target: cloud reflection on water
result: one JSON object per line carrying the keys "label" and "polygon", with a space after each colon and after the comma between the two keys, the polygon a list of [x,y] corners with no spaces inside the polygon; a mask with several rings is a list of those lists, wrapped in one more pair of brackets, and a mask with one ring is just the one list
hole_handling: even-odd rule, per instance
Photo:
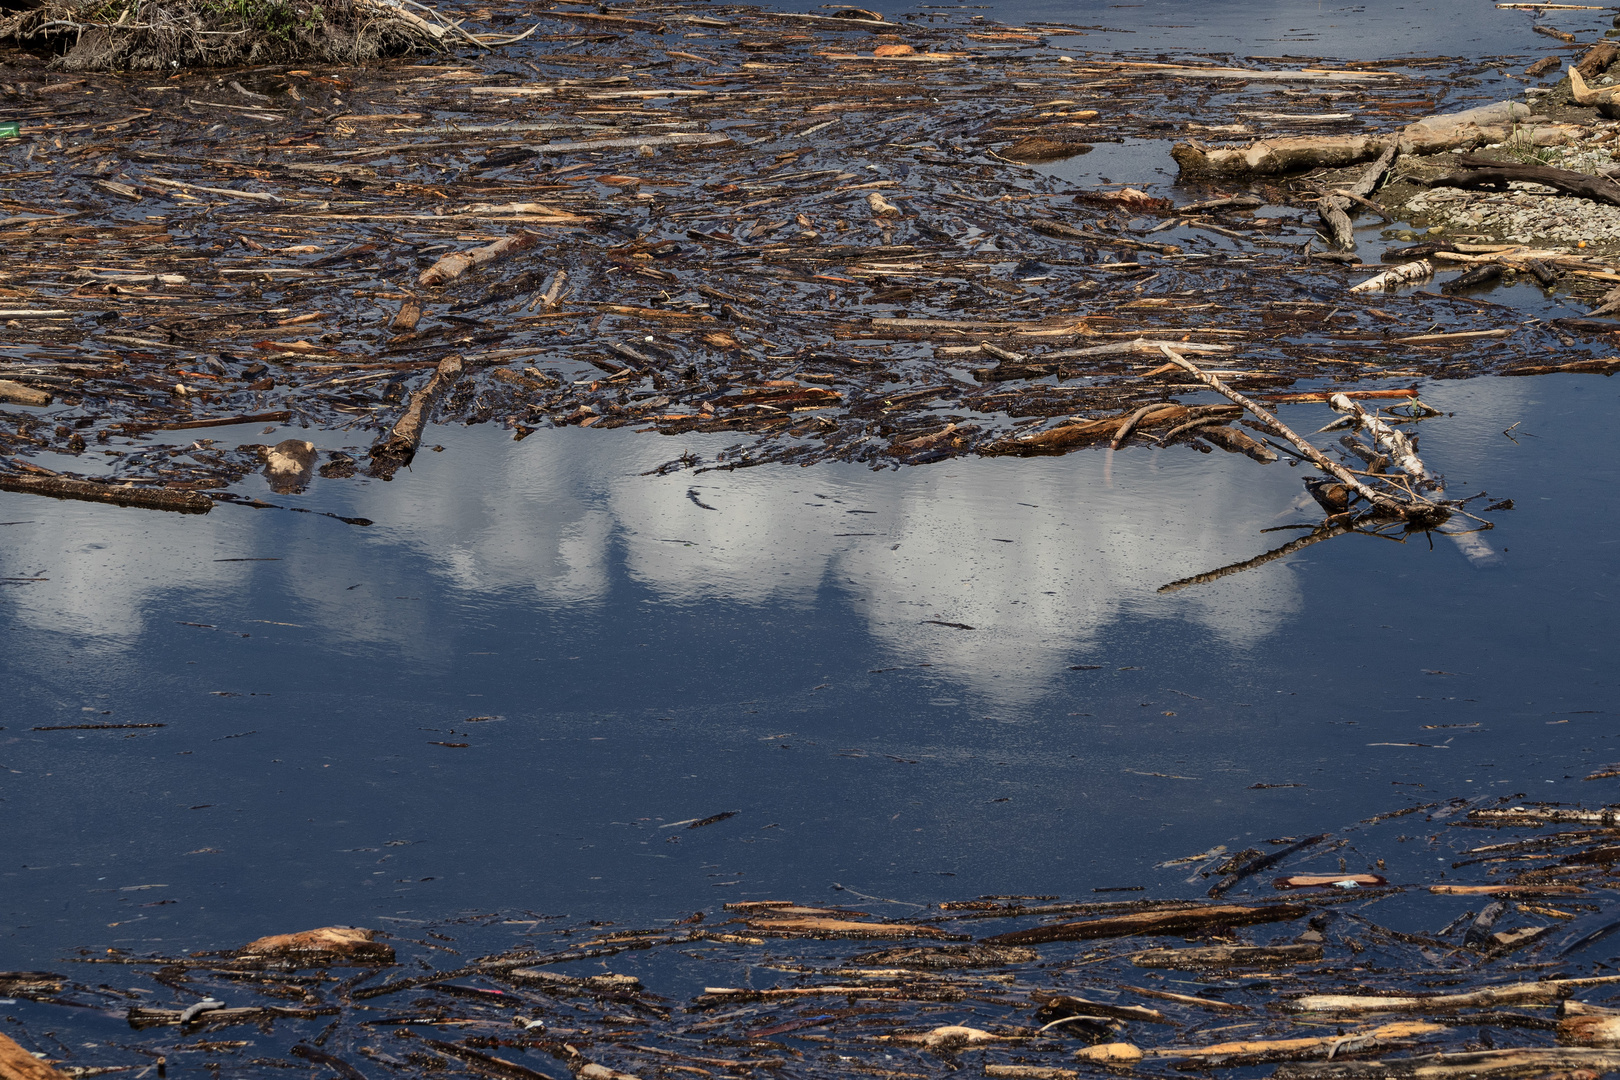
{"label": "cloud reflection on water", "polygon": [[[901,663],[933,663],[992,704],[1032,701],[1100,635],[1135,618],[1187,618],[1234,647],[1251,647],[1301,607],[1293,572],[1283,564],[1173,598],[1155,596],[1159,584],[1254,553],[1257,533],[1292,496],[1293,476],[1282,467],[1136,448],[1107,459],[1100,453],[1021,461],[969,460],[881,474],[845,465],[658,477],[639,474],[671,456],[672,441],[565,431],[541,433],[515,447],[496,431],[448,429],[444,454],[427,454],[391,484],[317,483],[306,502],[376,519],[372,529],[348,529],[324,519],[221,507],[204,520],[59,503],[4,538],[6,574],[49,573],[51,584],[8,594],[18,621],[118,648],[132,644],[150,617],[183,618],[186,593],[288,596],[279,606],[339,647],[380,646],[423,658],[435,653],[436,604],[603,606],[624,577],[664,603],[814,606],[834,594],[860,612],[874,637]],[[215,562],[257,556],[278,562]],[[967,632],[928,620],[972,626]]]}
{"label": "cloud reflection on water", "polygon": [[[844,466],[649,477],[638,474],[671,454],[664,439],[627,444],[587,433],[559,433],[560,437],[530,439],[516,455],[491,442],[456,448],[483,458],[458,467],[483,479],[470,485],[451,468],[417,469],[409,518],[389,530],[397,541],[429,558],[436,572],[465,594],[528,587],[547,603],[602,604],[621,572],[662,602],[813,606],[828,588],[859,608],[873,635],[905,663],[935,663],[990,701],[1011,705],[1040,696],[1049,680],[1109,628],[1135,617],[1186,617],[1232,647],[1251,647],[1301,607],[1294,575],[1284,563],[1172,599],[1155,595],[1158,585],[1255,552],[1257,530],[1271,524],[1292,495],[1292,474],[1281,465],[1263,471],[1247,461],[1136,449],[1114,457],[1112,489],[1104,484],[1105,456],[1088,452],[1061,459],[963,462],[885,473]],[[397,492],[378,486],[363,495],[359,513],[400,521]],[[928,620],[972,626],[967,632]]]}

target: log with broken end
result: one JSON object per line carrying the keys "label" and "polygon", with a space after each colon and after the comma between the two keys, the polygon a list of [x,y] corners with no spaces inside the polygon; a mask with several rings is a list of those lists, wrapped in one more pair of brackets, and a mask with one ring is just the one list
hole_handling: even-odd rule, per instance
{"label": "log with broken end", "polygon": [[1355,248],[1352,223],[1347,213],[1352,201],[1366,203],[1365,197],[1373,191],[1384,174],[1392,167],[1398,152],[1396,143],[1390,143],[1384,149],[1376,161],[1357,178],[1343,194],[1333,193],[1318,200],[1318,213],[1330,231],[1333,242],[1344,251]]}
{"label": "log with broken end", "polygon": [[538,243],[539,237],[527,232],[517,232],[483,247],[445,255],[419,275],[418,284],[424,287],[438,286],[457,279],[470,270],[500,259]]}
{"label": "log with broken end", "polygon": [[1387,271],[1382,272],[1350,288],[1351,293],[1382,291],[1399,285],[1427,279],[1434,274],[1434,264],[1426,259],[1418,259],[1397,266]]}
{"label": "log with broken end", "polygon": [[1170,152],[1184,176],[1232,176],[1271,175],[1322,168],[1343,168],[1379,157],[1392,144],[1402,153],[1427,154],[1500,142],[1514,135],[1537,144],[1569,136],[1562,128],[1519,129],[1518,125],[1531,115],[1528,106],[1518,102],[1500,102],[1455,113],[1429,116],[1395,131],[1379,134],[1307,136],[1264,139],[1242,147],[1212,148],[1193,142],[1177,143]]}
{"label": "log with broken end", "polygon": [[420,443],[425,427],[430,421],[439,400],[460,377],[463,371],[461,356],[451,355],[441,360],[427,384],[421,389],[412,394],[406,410],[385,436],[377,441],[371,449],[371,476],[389,480],[397,469],[410,464]]}

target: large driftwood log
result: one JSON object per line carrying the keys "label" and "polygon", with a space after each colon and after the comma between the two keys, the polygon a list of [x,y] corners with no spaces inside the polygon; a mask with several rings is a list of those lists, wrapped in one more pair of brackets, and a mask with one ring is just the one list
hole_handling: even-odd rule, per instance
{"label": "large driftwood log", "polygon": [[1531,182],[1552,187],[1562,193],[1620,207],[1620,184],[1605,178],[1553,167],[1503,162],[1469,156],[1457,159],[1460,170],[1428,182],[1429,187],[1452,187],[1466,189],[1506,189],[1511,181]]}
{"label": "large driftwood log", "polygon": [[1528,106],[1517,102],[1502,102],[1454,113],[1427,117],[1388,133],[1292,137],[1260,140],[1247,146],[1231,148],[1208,148],[1192,142],[1175,144],[1171,154],[1185,176],[1232,176],[1277,174],[1317,168],[1338,168],[1373,160],[1393,144],[1401,154],[1429,154],[1460,148],[1469,148],[1517,137],[1538,146],[1568,142],[1570,129],[1557,125],[1524,129],[1517,126],[1531,114]]}
{"label": "large driftwood log", "polygon": [[461,357],[454,355],[442,359],[427,384],[412,395],[406,410],[386,435],[375,443],[370,451],[372,476],[390,480],[397,469],[410,464],[420,443],[423,432],[439,400],[460,377],[464,368]]}
{"label": "large driftwood log", "polygon": [[1613,41],[1603,41],[1596,44],[1573,66],[1573,70],[1586,78],[1594,78],[1602,74],[1620,55],[1620,49]]}
{"label": "large driftwood log", "polygon": [[445,255],[419,275],[418,284],[424,287],[441,285],[458,278],[471,269],[505,257],[510,254],[537,244],[539,238],[533,234],[519,231],[483,247]]}

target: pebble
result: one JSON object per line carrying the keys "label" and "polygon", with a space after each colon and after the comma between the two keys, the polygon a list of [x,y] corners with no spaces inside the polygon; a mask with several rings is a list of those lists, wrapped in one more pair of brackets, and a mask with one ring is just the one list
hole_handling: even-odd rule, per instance
{"label": "pebble", "polygon": [[[1620,208],[1560,194],[1543,185],[1513,181],[1506,192],[1483,192],[1449,188],[1434,188],[1408,199],[1405,209],[1410,214],[1427,216],[1438,233],[1487,233],[1515,243],[1551,242],[1565,244],[1620,245]],[[1595,130],[1595,138],[1561,148],[1542,164],[1592,174],[1615,165],[1609,146],[1594,143],[1612,137],[1614,131],[1606,126]]]}

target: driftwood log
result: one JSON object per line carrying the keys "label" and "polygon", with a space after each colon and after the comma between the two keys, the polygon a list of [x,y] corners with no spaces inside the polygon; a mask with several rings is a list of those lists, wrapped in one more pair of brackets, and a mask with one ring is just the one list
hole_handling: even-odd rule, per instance
{"label": "driftwood log", "polygon": [[1288,1007],[1293,1011],[1311,1013],[1449,1012],[1460,1009],[1507,1005],[1553,1004],[1584,988],[1620,981],[1620,976],[1600,976],[1587,978],[1548,980],[1488,987],[1480,990],[1455,994],[1390,995],[1305,995],[1290,1002]]}
{"label": "driftwood log", "polygon": [[1192,971],[1200,971],[1208,968],[1251,967],[1270,967],[1319,962],[1324,954],[1322,945],[1309,943],[1278,946],[1218,946],[1171,949],[1159,948],[1131,954],[1130,959],[1135,966],[1149,968]]}
{"label": "driftwood log", "polygon": [[1401,154],[1429,154],[1505,141],[1511,138],[1536,146],[1568,143],[1572,129],[1564,125],[1520,126],[1531,115],[1527,105],[1515,102],[1501,102],[1455,113],[1430,116],[1388,133],[1289,137],[1260,140],[1244,147],[1210,148],[1191,142],[1175,144],[1171,152],[1184,176],[1272,175],[1318,168],[1340,168],[1375,159],[1393,144]]}
{"label": "driftwood log", "polygon": [[1511,181],[1531,182],[1552,187],[1564,194],[1620,207],[1620,184],[1605,178],[1553,167],[1503,162],[1471,156],[1456,159],[1460,170],[1427,182],[1430,187],[1451,187],[1465,189],[1492,189],[1505,190]]}
{"label": "driftwood log", "polygon": [[518,232],[479,248],[445,255],[419,275],[418,284],[423,287],[433,287],[453,281],[472,269],[503,258],[518,251],[534,246],[540,239],[537,235],[527,232]]}
{"label": "driftwood log", "polygon": [[1373,191],[1384,174],[1391,168],[1398,153],[1398,145],[1388,144],[1373,165],[1363,172],[1344,194],[1330,194],[1318,200],[1318,213],[1330,232],[1332,241],[1341,249],[1350,250],[1355,247],[1352,222],[1347,214],[1352,201],[1366,202],[1365,197]]}
{"label": "driftwood log", "polygon": [[1571,96],[1576,104],[1597,108],[1600,114],[1610,119],[1620,116],[1620,100],[1616,99],[1620,91],[1620,87],[1607,87],[1595,89],[1588,86],[1579,65],[1569,68],[1569,77],[1571,84]]}
{"label": "driftwood log", "polygon": [[307,1008],[280,1006],[254,1006],[247,1007],[210,1009],[187,1016],[188,1010],[134,1007],[127,1012],[127,1021],[131,1027],[140,1030],[153,1027],[194,1025],[199,1028],[262,1022],[279,1018],[309,1019],[338,1014],[341,1010],[334,1006]]}
{"label": "driftwood log", "polygon": [[431,419],[439,400],[460,378],[463,372],[463,359],[455,354],[441,360],[427,384],[412,395],[405,411],[385,436],[377,441],[370,450],[372,476],[389,480],[397,469],[410,464],[420,443],[424,429]]}
{"label": "driftwood log", "polygon": [[0,1076],[7,1080],[66,1080],[68,1074],[59,1071],[40,1059],[36,1058],[24,1048],[6,1035],[0,1034]]}
{"label": "driftwood log", "polygon": [[108,503],[115,505],[191,513],[206,513],[213,508],[213,500],[201,492],[193,490],[114,484],[78,479],[55,474],[0,474],[0,490],[29,493],[59,498]]}

